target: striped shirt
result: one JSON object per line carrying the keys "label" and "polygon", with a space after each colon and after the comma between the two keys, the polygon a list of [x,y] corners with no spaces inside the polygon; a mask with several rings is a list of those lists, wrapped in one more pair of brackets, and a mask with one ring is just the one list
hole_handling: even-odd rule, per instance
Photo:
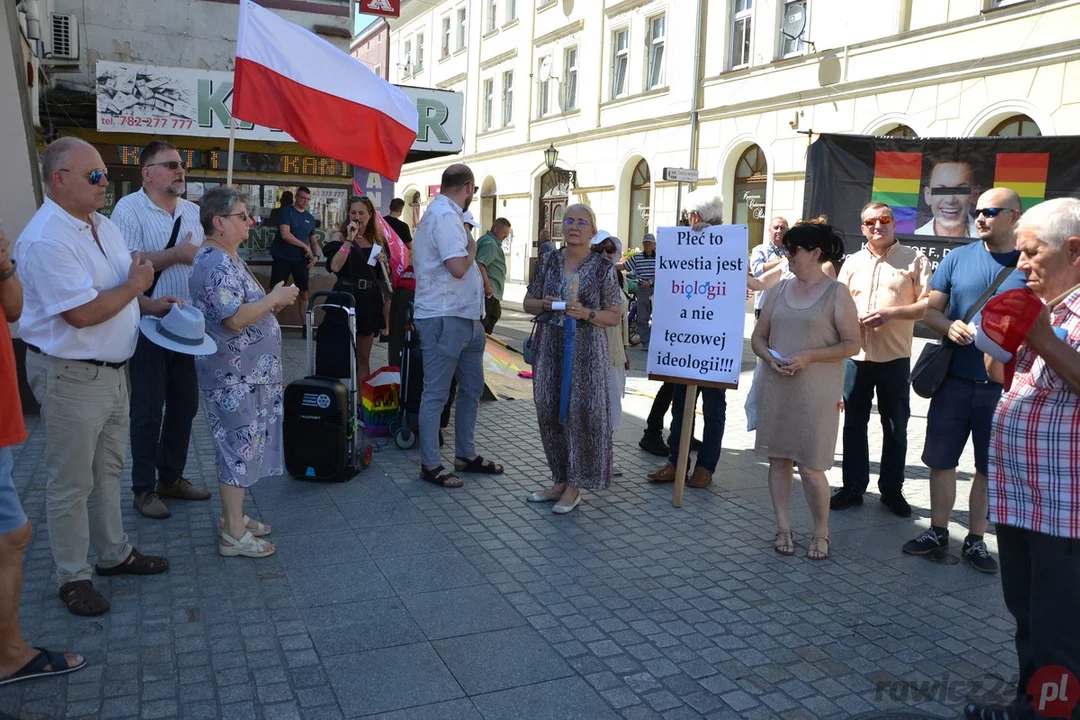
{"label": "striped shirt", "polygon": [[[140,190],[122,197],[116,204],[110,219],[121,229],[130,251],[145,254],[164,250],[172,233],[176,217],[155,204],[144,191]],[[166,268],[162,273],[152,295],[154,299],[170,295],[190,301],[188,285],[192,268],[190,264],[177,263]],[[180,245],[190,232],[192,244],[201,246],[204,236],[199,216],[199,207],[192,202],[180,198],[177,209],[182,219],[175,245]]]}
{"label": "striped shirt", "polygon": [[654,281],[656,273],[656,256],[647,257],[644,252],[638,252],[625,262],[624,267],[628,272],[630,277],[636,280]]}

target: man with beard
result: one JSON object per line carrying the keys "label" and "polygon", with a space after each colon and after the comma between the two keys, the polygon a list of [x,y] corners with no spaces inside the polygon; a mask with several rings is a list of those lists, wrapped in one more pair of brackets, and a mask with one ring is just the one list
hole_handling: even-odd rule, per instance
{"label": "man with beard", "polygon": [[[414,316],[420,339],[424,370],[424,384],[419,415],[419,438],[421,453],[421,479],[443,487],[460,487],[463,481],[454,472],[501,474],[503,467],[481,457],[475,452],[474,431],[479,402],[484,386],[483,359],[487,339],[481,321],[484,310],[483,278],[476,264],[477,243],[465,229],[465,215],[476,192],[474,174],[465,164],[453,164],[442,174],[441,191],[432,201],[416,229],[412,250],[416,284]],[[451,382],[456,378],[458,382],[454,471],[448,470],[440,462],[439,441],[440,415],[449,397]]]}
{"label": "man with beard", "polygon": [[[146,518],[167,519],[171,513],[161,497],[185,500],[208,500],[211,493],[183,478],[194,416],[198,410],[198,385],[193,356],[164,349],[140,334],[130,364],[130,435],[132,458],[132,488],[135,508]],[[155,139],[139,153],[143,188],[118,200],[111,218],[123,234],[130,251],[153,263],[156,278],[148,294],[153,300],[169,296],[190,300],[188,285],[193,260],[204,238],[197,205],[181,197],[186,192],[185,165],[175,145]]]}
{"label": "man with beard", "polygon": [[980,236],[971,215],[978,192],[973,169],[969,163],[958,158],[950,158],[934,165],[930,175],[929,183],[924,189],[924,200],[930,208],[933,216],[929,222],[915,230],[915,234],[948,237],[974,238]]}

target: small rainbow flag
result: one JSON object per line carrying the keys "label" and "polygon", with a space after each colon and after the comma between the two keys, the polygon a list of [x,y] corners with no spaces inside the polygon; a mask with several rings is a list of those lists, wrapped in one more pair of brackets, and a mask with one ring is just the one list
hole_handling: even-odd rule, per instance
{"label": "small rainbow flag", "polygon": [[1018,193],[1022,202],[1022,208],[1025,212],[1032,206],[1045,200],[1046,183],[1050,154],[1046,153],[998,153],[996,161],[996,169],[994,183],[994,187],[1007,187]]}
{"label": "small rainbow flag", "polygon": [[896,233],[914,233],[916,226],[916,217],[922,171],[922,153],[886,151],[876,151],[875,156],[875,172],[872,190],[872,201],[884,202],[892,207]]}

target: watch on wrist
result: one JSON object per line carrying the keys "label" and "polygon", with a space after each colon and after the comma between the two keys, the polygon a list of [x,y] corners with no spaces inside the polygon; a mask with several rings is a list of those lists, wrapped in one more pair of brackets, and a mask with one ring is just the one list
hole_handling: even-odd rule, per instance
{"label": "watch on wrist", "polygon": [[16,273],[17,265],[16,261],[13,257],[12,259],[10,259],[11,266],[8,271],[4,272],[0,272],[0,281],[4,281],[8,280],[13,277]]}
{"label": "watch on wrist", "polygon": [[593,321],[596,315],[596,311],[590,310],[589,315],[588,317],[589,321]]}

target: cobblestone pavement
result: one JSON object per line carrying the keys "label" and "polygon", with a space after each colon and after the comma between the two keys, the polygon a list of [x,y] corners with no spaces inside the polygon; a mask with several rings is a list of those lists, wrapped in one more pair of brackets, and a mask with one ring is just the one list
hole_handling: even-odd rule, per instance
{"label": "cobblestone pavement", "polygon": [[[89,657],[90,667],[67,677],[0,688],[0,713],[22,718],[331,718],[369,716],[389,719],[652,718],[841,718],[904,707],[952,719],[974,687],[1007,693],[1015,659],[998,577],[902,555],[900,545],[928,525],[926,470],[919,464],[926,403],[913,402],[908,495],[918,517],[897,519],[876,502],[832,515],[833,559],[815,564],[804,559],[811,526],[805,500],[797,489],[793,501],[798,557],[782,558],[771,550],[774,525],[763,460],[754,455],[742,408],[753,360],[747,355],[742,389],[729,393],[728,423],[717,481],[707,490],[688,489],[683,509],[672,508],[669,487],[650,486],[643,476],[659,463],[636,448],[654,384],[642,378],[643,352],[631,351],[635,369],[616,455],[626,474],[606,493],[589,495],[576,512],[560,517],[522,500],[547,479],[531,402],[503,400],[482,405],[477,431],[480,452],[507,465],[504,477],[467,477],[465,489],[446,491],[418,481],[418,453],[380,446],[373,466],[348,484],[320,485],[283,478],[266,479],[255,488],[248,512],[272,523],[279,553],[266,560],[222,559],[214,549],[219,502],[172,502],[173,518],[161,522],[137,516],[124,489],[125,525],[139,550],[169,556],[170,572],[149,578],[94,578],[113,606],[102,618],[75,618],[57,600],[44,517],[41,427],[31,417],[32,437],[16,451],[16,482],[36,531],[26,561],[21,622],[33,644],[75,649]],[[214,466],[211,437],[200,413],[186,474],[213,488]],[[966,524],[966,493],[973,462],[969,451],[962,462],[957,521]],[[499,332],[519,342],[529,326],[510,309]],[[289,338],[286,353],[292,376],[300,375],[302,344]],[[880,428],[871,424],[871,440],[880,448]],[[954,546],[965,532],[953,525]]]}

